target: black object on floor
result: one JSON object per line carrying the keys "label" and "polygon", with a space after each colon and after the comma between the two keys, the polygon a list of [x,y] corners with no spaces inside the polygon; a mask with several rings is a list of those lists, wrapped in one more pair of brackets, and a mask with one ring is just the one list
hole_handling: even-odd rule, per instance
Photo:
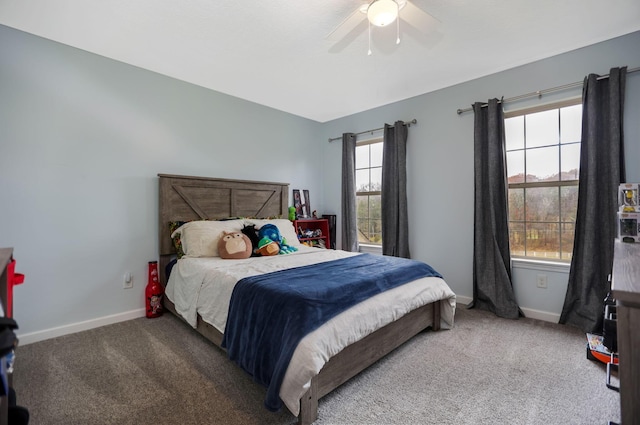
{"label": "black object on floor", "polygon": [[8,410],[8,425],[28,425],[29,421],[29,411],[24,407],[16,405],[16,394],[14,389],[10,387],[9,389],[8,400],[9,405]]}

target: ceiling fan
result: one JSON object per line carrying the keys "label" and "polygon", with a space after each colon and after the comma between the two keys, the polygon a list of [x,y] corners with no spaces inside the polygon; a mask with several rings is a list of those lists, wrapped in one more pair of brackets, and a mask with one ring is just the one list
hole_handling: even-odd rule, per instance
{"label": "ceiling fan", "polygon": [[373,0],[360,6],[347,18],[330,33],[325,37],[334,42],[338,42],[357,28],[359,24],[366,20],[368,21],[369,36],[369,46],[368,55],[372,55],[371,48],[371,25],[378,27],[383,27],[388,26],[396,22],[396,29],[397,33],[396,44],[400,44],[399,27],[399,20],[401,19],[414,28],[424,33],[432,30],[441,22],[418,7],[408,0]]}

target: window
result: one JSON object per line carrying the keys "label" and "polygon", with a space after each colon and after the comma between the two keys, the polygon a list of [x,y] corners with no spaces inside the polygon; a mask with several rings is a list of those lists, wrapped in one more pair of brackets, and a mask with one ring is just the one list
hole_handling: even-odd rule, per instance
{"label": "window", "polygon": [[381,222],[381,198],[383,143],[382,139],[374,139],[357,143],[355,156],[356,162],[356,174],[355,178],[356,186],[356,205],[358,236],[359,244],[382,245]]}
{"label": "window", "polygon": [[579,99],[572,101],[551,105],[541,109],[522,111],[505,114],[505,131],[508,185],[509,231],[511,255],[516,257],[545,260],[571,261],[577,207],[579,176],[582,108]]}

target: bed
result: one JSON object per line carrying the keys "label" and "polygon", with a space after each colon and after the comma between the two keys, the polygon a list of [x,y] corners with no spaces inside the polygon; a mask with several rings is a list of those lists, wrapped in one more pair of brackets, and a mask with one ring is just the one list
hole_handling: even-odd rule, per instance
{"label": "bed", "polygon": [[[275,269],[285,269],[321,263],[333,265],[341,261],[364,260],[364,256],[338,251],[298,246],[295,255],[274,256],[268,259],[222,260],[215,258],[182,258],[171,271],[171,282],[167,282],[166,267],[176,258],[176,250],[171,237],[170,222],[190,222],[196,220],[223,220],[235,217],[252,217],[247,223],[275,222],[285,229],[287,224],[272,218],[287,216],[289,184],[285,183],[237,180],[159,174],[159,246],[160,278],[167,291],[164,303],[166,309],[191,325],[194,329],[222,349],[227,309],[222,307],[211,308],[206,294],[219,290],[218,277],[212,278],[212,269],[231,280],[226,290],[213,297],[222,299],[223,307],[230,297],[234,282]],[[302,339],[293,353],[279,393],[285,406],[297,417],[300,424],[310,424],[318,418],[318,400],[426,328],[437,330],[452,327],[455,310],[455,295],[439,276],[417,279],[385,291],[351,307]],[[375,312],[375,318],[361,329],[344,331],[345,323],[368,319]],[[335,344],[326,349],[317,348],[331,345],[324,341],[339,332]],[[183,291],[186,285],[193,285],[197,290]],[[189,283],[187,276],[195,277],[194,284]],[[399,300],[398,306],[390,301],[395,297]],[[393,308],[387,312],[385,306],[392,304]]]}

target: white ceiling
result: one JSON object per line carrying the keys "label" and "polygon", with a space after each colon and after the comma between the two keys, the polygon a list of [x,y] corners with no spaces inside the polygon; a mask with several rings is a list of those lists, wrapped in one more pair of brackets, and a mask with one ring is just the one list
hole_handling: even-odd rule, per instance
{"label": "white ceiling", "polygon": [[412,0],[413,4],[439,20],[440,24],[432,28],[415,28],[402,19],[400,24],[401,44],[395,45],[395,27],[375,28],[372,33],[372,56],[367,55],[368,43],[367,26],[365,20],[339,42],[325,37],[364,2],[357,0],[108,0],[0,0],[0,24],[221,92],[317,121],[324,122],[425,93],[636,31],[640,30],[640,0]]}

